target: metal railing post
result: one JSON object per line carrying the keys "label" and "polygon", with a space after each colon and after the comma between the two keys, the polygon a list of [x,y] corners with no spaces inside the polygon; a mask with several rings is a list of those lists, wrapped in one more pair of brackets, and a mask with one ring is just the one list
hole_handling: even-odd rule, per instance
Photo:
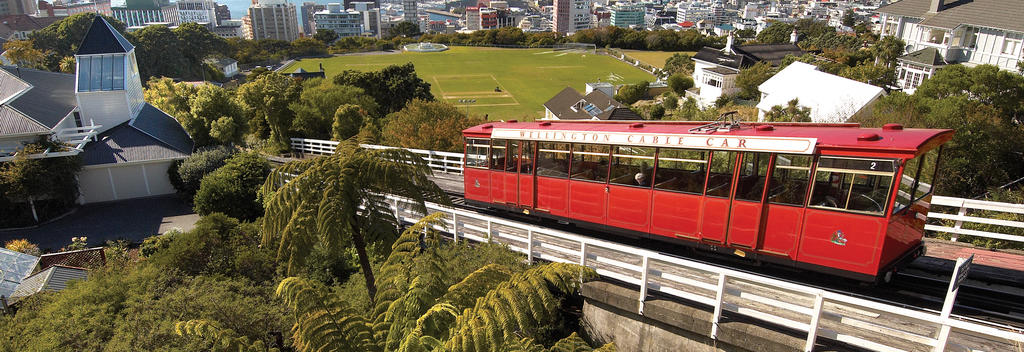
{"label": "metal railing post", "polygon": [[719,276],[717,291],[716,296],[716,301],[712,324],[711,338],[717,340],[719,324],[722,314],[726,280],[726,273],[720,273]]}
{"label": "metal railing post", "polygon": [[646,299],[647,291],[649,259],[646,255],[642,257],[642,263],[641,268],[642,268],[638,307],[638,314],[643,315],[645,301]]}
{"label": "metal railing post", "polygon": [[[967,209],[966,201],[963,200],[960,207],[958,212],[958,216],[962,217],[966,215]],[[963,221],[958,219],[955,223],[954,227],[956,230],[960,230],[962,226]],[[958,233],[954,231],[951,235],[951,241],[956,242],[958,241]]]}
{"label": "metal railing post", "polygon": [[487,237],[488,243],[491,243],[492,241],[492,223],[490,219],[487,219],[486,227],[487,231]]}
{"label": "metal railing post", "polygon": [[533,264],[533,231],[532,229],[528,229],[528,241],[527,245],[528,257],[528,262],[529,264]]}
{"label": "metal railing post", "polygon": [[453,209],[452,214],[453,227],[452,229],[453,237],[453,241],[457,243],[458,241],[458,220],[456,212]]}
{"label": "metal railing post", "polygon": [[809,326],[807,340],[804,348],[804,352],[812,352],[816,342],[817,332],[822,311],[824,298],[822,292],[818,292],[815,297],[813,312]]}
{"label": "metal railing post", "polygon": [[585,267],[586,265],[586,251],[587,247],[586,242],[581,241],[580,252],[580,260],[579,264]]}

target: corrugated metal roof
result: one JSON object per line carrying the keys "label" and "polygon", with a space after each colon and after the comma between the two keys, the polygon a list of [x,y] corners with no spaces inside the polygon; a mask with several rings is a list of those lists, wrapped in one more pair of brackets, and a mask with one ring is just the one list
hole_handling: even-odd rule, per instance
{"label": "corrugated metal roof", "polygon": [[53,128],[65,117],[78,106],[74,90],[75,78],[74,74],[68,74],[5,66],[0,68],[7,73],[13,75],[30,84],[33,88],[26,90],[22,95],[7,103],[30,118],[49,129]]}
{"label": "corrugated metal roof", "polygon": [[15,290],[18,285],[29,275],[37,264],[39,258],[35,256],[0,248],[0,296],[5,296],[9,297]]}
{"label": "corrugated metal roof", "polygon": [[47,133],[51,130],[43,126],[34,120],[17,111],[6,105],[0,106],[0,135],[7,135],[27,133]]}
{"label": "corrugated metal roof", "polygon": [[53,266],[45,270],[37,273],[31,276],[26,278],[21,282],[10,296],[10,302],[11,304],[42,291],[59,291],[65,289],[70,281],[79,280],[86,280],[89,272],[85,269],[66,266]]}
{"label": "corrugated metal roof", "polygon": [[912,62],[935,67],[938,66],[943,66],[947,64],[939,51],[935,48],[925,48],[903,56],[898,58],[898,60]]}
{"label": "corrugated metal roof", "polygon": [[1024,32],[1024,3],[1020,0],[970,0],[948,1],[943,5],[941,10],[935,13],[928,13],[932,0],[903,0],[879,8],[876,12],[923,19],[922,25],[947,29],[953,29],[960,25],[971,25],[1020,32]]}
{"label": "corrugated metal roof", "polygon": [[178,151],[187,154],[191,153],[194,143],[188,134],[178,122],[172,117],[150,104],[146,103],[140,111],[136,118],[130,123],[131,126],[156,139],[172,147]]}
{"label": "corrugated metal roof", "polygon": [[32,87],[32,86],[9,72],[0,69],[0,103],[6,102],[10,99],[19,94]]}
{"label": "corrugated metal roof", "polygon": [[186,152],[180,151],[131,126],[125,122],[97,136],[97,141],[91,142],[85,147],[82,156],[84,165],[91,165],[110,164],[187,157],[191,151]]}
{"label": "corrugated metal roof", "polygon": [[84,55],[114,53],[128,53],[135,47],[128,41],[101,16],[96,16],[93,22],[85,36],[76,55]]}

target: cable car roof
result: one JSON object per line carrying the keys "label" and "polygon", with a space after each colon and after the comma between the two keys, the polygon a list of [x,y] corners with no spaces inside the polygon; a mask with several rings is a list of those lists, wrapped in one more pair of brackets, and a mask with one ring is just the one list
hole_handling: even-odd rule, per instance
{"label": "cable car roof", "polygon": [[[863,128],[856,124],[780,123],[725,123],[658,121],[544,121],[528,122],[491,122],[464,129],[463,134],[467,137],[519,139],[560,142],[617,144],[729,150],[807,154],[823,151],[832,153],[865,155],[874,152],[885,154],[898,154],[902,157],[910,157],[926,152],[952,139],[953,129],[918,129],[904,128],[897,124],[889,124],[882,128]],[[701,130],[697,127],[707,127]]]}

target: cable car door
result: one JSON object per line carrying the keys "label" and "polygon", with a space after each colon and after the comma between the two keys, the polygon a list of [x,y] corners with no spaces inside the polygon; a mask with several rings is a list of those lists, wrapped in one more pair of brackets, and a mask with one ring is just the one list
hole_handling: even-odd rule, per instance
{"label": "cable car door", "polygon": [[727,235],[731,201],[735,175],[736,152],[720,151],[713,151],[711,155],[709,171],[705,185],[700,224],[700,240],[710,241],[725,244]]}
{"label": "cable car door", "polygon": [[768,175],[772,155],[768,153],[761,153],[746,152],[740,153],[736,172],[735,185],[730,209],[727,242],[731,246],[737,246],[752,249],[756,247],[762,232],[763,224],[765,186]]}
{"label": "cable car door", "polygon": [[534,205],[534,185],[535,181],[534,176],[534,149],[535,142],[527,141],[521,141],[520,145],[521,152],[519,160],[520,166],[518,176],[518,205],[523,208],[532,208]]}

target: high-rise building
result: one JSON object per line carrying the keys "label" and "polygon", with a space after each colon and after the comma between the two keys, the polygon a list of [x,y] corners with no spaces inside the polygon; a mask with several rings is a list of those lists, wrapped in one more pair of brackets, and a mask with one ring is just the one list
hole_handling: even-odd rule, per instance
{"label": "high-rise building", "polygon": [[313,15],[316,30],[321,30],[328,29],[333,31],[341,37],[358,36],[362,34],[362,17],[359,11],[348,9],[342,9],[342,3],[328,3],[326,10],[318,12]]}
{"label": "high-rise building", "polygon": [[478,30],[482,28],[480,28],[481,18],[480,7],[471,6],[473,7],[467,7],[465,12],[466,16],[466,28],[469,30]]}
{"label": "high-rise building", "polygon": [[242,27],[242,20],[234,20],[229,19],[221,21],[218,25],[214,27],[213,32],[216,35],[226,39],[233,38],[245,38],[244,33]]}
{"label": "high-rise building", "polygon": [[150,23],[165,23],[173,26],[180,24],[178,7],[167,0],[127,0],[122,2],[112,2],[111,9],[113,17],[123,22],[129,27],[133,27],[144,26]]}
{"label": "high-rise building", "polygon": [[375,7],[374,6],[375,2],[351,2],[350,4],[352,9],[359,12],[362,17],[362,25],[363,35],[368,34],[378,38],[381,36],[381,22],[380,9]]}
{"label": "high-rise building", "polygon": [[403,21],[411,22],[419,25],[418,10],[416,0],[402,0],[403,10]]}
{"label": "high-rise building", "polygon": [[19,15],[23,14],[34,15],[39,11],[37,0],[0,0],[0,15]]}
{"label": "high-rise building", "polygon": [[577,31],[590,28],[592,24],[590,10],[591,4],[591,0],[554,0],[554,6],[553,25],[556,32],[568,34],[574,33]]}
{"label": "high-rise building", "polygon": [[[380,8],[380,0],[367,1],[365,0],[344,0],[343,2],[345,10],[346,9],[353,9],[355,5],[353,5],[354,3],[359,2],[369,2],[372,4],[367,8]],[[394,2],[396,1],[391,1]]]}
{"label": "high-rise building", "polygon": [[638,26],[643,27],[645,23],[644,17],[645,13],[643,6],[632,4],[617,4],[610,8],[611,15],[610,20],[611,25],[624,28],[628,28],[632,26]]}
{"label": "high-rise building", "polygon": [[178,11],[179,21],[181,23],[195,22],[196,23],[207,23],[214,27],[217,23],[216,10],[216,3],[212,0],[178,0],[176,3]]}
{"label": "high-rise building", "polygon": [[307,1],[302,4],[300,11],[301,16],[300,21],[303,33],[307,35],[311,35],[315,34],[315,26],[313,18],[314,14],[320,11],[326,10],[326,5],[318,4],[314,2]]}
{"label": "high-rise building", "polygon": [[217,4],[215,11],[217,22],[219,24],[224,21],[231,19],[231,14],[229,9],[227,5],[223,5]]}
{"label": "high-rise building", "polygon": [[290,41],[297,39],[299,36],[299,30],[297,10],[295,5],[284,0],[253,0],[253,4],[248,10],[249,21],[252,32],[252,39],[274,39]]}

